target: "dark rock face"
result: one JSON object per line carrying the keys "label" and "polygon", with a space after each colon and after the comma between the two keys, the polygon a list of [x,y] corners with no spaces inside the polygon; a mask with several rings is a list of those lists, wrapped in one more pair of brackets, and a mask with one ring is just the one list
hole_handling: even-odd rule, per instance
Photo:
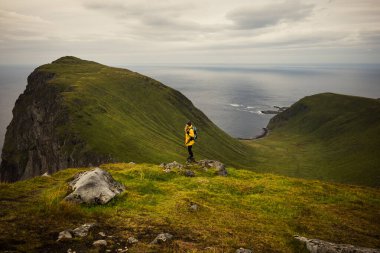
{"label": "dark rock face", "polygon": [[2,160],[0,168],[0,181],[12,182],[26,179],[46,173],[51,174],[61,169],[72,167],[95,165],[109,161],[110,157],[104,157],[89,153],[84,153],[83,151],[86,144],[72,133],[68,134],[59,130],[65,124],[70,124],[70,116],[63,103],[62,88],[49,84],[49,81],[54,78],[55,74],[36,69],[28,78],[28,84],[24,93],[20,95],[16,102],[13,112],[13,118],[10,124],[7,128],[2,154]]}

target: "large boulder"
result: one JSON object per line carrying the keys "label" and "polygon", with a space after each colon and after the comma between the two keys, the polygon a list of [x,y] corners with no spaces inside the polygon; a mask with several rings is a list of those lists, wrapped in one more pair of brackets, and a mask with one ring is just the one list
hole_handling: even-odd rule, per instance
{"label": "large boulder", "polygon": [[69,184],[69,185],[73,191],[67,196],[66,196],[65,200],[70,201],[77,203],[98,204],[105,204],[117,195],[121,193],[125,190],[125,187],[121,184],[115,181],[111,175],[107,172],[99,168],[95,168],[94,170],[84,172],[77,174],[73,180]]}
{"label": "large boulder", "polygon": [[345,244],[337,244],[317,239],[310,239],[303,237],[299,236],[295,236],[295,239],[299,241],[309,252],[314,253],[380,253],[380,249],[375,249],[353,246],[355,245]]}

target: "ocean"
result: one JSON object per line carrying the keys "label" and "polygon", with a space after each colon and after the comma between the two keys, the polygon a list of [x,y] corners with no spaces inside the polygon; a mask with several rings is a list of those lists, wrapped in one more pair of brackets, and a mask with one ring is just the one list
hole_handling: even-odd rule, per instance
{"label": "ocean", "polygon": [[[218,126],[232,136],[238,138],[252,138],[262,133],[262,128],[266,126],[273,115],[260,113],[264,110],[275,110],[274,106],[287,107],[305,96],[326,92],[330,92],[375,98],[380,98],[380,65],[307,65],[303,66],[287,65],[249,65],[229,66],[225,65],[195,66],[133,66],[129,65],[124,67],[151,77],[183,93]],[[12,117],[11,112],[17,98],[25,89],[27,82],[27,77],[33,70],[35,66],[0,66],[0,149],[3,144],[6,128]]]}

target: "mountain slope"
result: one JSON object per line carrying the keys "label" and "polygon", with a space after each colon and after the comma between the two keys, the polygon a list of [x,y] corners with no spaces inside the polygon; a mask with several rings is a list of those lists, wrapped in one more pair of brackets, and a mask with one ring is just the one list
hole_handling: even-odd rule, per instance
{"label": "mountain slope", "polygon": [[[194,169],[196,176],[189,178],[174,170],[169,173],[164,172],[159,166],[150,164],[107,164],[100,167],[110,172],[115,179],[125,185],[128,190],[105,206],[83,205],[73,205],[62,200],[67,194],[67,183],[76,173],[86,169],[69,169],[60,171],[50,177],[39,177],[10,184],[0,184],[0,249],[16,252],[66,252],[69,248],[77,252],[99,252],[91,243],[97,239],[106,239],[112,252],[126,243],[128,237],[132,236],[140,240],[136,245],[128,246],[130,252],[234,252],[241,247],[250,249],[254,252],[305,252],[298,249],[293,236],[297,234],[310,238],[318,238],[337,243],[346,243],[364,247],[380,248],[380,220],[378,219],[380,207],[380,190],[367,187],[343,185],[267,174],[260,174],[250,171],[227,168],[229,173],[227,177],[216,176],[213,170]],[[60,231],[74,228],[88,222],[98,222],[98,227],[83,239],[76,239],[60,242],[56,241]],[[171,233],[174,237],[173,241],[165,245],[156,246],[149,244],[158,234],[164,232]],[[190,209],[191,202],[199,206],[196,211]],[[111,237],[100,237],[100,231]],[[115,242],[122,243],[118,247]]]}
{"label": "mountain slope", "polygon": [[271,172],[305,178],[310,178],[355,184],[361,184],[380,187],[380,100],[327,93],[323,93],[303,98],[288,109],[272,118],[269,123],[270,135],[263,140],[252,142],[246,142],[253,146],[257,152],[254,165],[257,171]]}
{"label": "mountain slope", "polygon": [[12,181],[23,179],[42,174],[47,171],[51,173],[63,168],[93,165],[111,161],[162,162],[186,159],[187,152],[183,144],[183,129],[186,122],[191,119],[199,130],[199,141],[194,147],[196,158],[206,157],[221,160],[228,164],[247,167],[250,150],[243,144],[232,138],[222,131],[215,125],[182,94],[150,78],[125,69],[114,68],[73,57],[62,57],[52,63],[38,67],[28,78],[27,88],[17,101],[13,113],[13,119],[7,130],[3,149],[0,175],[1,180]]}

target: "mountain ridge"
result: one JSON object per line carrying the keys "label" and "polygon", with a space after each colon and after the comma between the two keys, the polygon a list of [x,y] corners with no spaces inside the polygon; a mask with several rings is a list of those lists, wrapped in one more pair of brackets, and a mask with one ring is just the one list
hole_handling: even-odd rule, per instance
{"label": "mountain ridge", "polygon": [[28,84],[25,91],[16,102],[12,120],[6,134],[3,148],[0,175],[1,180],[12,181],[29,178],[47,172],[52,173],[64,168],[86,166],[118,161],[153,162],[157,163],[183,159],[187,156],[183,141],[183,127],[190,118],[201,132],[200,139],[194,149],[197,158],[208,157],[219,159],[223,158],[224,162],[238,165],[240,159],[244,168],[248,165],[244,157],[249,156],[245,145],[232,138],[217,127],[181,93],[153,79],[125,69],[110,67],[95,62],[82,60],[71,56],[66,56],[39,67],[28,77]]}

